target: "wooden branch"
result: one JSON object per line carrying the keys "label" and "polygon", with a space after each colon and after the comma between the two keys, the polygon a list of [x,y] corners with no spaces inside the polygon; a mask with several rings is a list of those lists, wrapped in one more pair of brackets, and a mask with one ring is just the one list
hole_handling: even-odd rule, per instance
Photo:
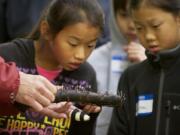
{"label": "wooden branch", "polygon": [[58,93],[57,91],[55,102],[67,101],[81,103],[90,104],[94,104],[100,106],[105,106],[118,107],[122,106],[123,102],[125,101],[125,97],[122,93],[118,95],[106,94],[106,93],[104,94],[92,92],[84,90],[58,90]]}

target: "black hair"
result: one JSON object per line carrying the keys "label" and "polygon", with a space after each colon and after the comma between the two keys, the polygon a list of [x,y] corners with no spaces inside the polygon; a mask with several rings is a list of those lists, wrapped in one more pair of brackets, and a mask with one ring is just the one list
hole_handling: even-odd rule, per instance
{"label": "black hair", "polygon": [[116,15],[120,9],[121,10],[127,12],[128,12],[129,8],[128,10],[129,5],[128,1],[130,0],[113,0],[113,4],[114,12]]}
{"label": "black hair", "polygon": [[172,13],[174,15],[179,15],[180,7],[180,0],[131,0],[130,5],[131,9],[137,9],[142,5],[146,4],[147,5],[152,5],[159,8],[163,9],[165,11]]}
{"label": "black hair", "polygon": [[50,28],[50,31],[52,34],[54,36],[65,27],[67,26],[81,22],[86,22],[95,27],[99,28],[101,32],[103,30],[104,18],[103,10],[102,9],[98,3],[97,0],[52,0],[52,1],[45,10],[43,15],[41,17],[37,25],[30,35],[29,34],[29,38],[34,39],[39,39],[40,35],[39,27],[41,22],[43,19],[47,21]]}

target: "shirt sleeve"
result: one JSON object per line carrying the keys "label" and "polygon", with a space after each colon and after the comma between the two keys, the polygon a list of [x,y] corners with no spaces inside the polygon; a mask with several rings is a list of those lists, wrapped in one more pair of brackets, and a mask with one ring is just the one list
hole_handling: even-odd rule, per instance
{"label": "shirt sleeve", "polygon": [[[95,135],[95,132],[96,120],[99,114],[100,113],[90,113],[89,116],[90,116],[90,120],[86,122],[72,120],[71,126],[69,131],[69,135],[75,135],[73,134],[78,135],[82,134],[85,135]],[[93,68],[89,67],[89,70],[87,69],[89,71],[89,75],[91,76],[88,76],[90,85],[91,85],[91,91],[93,92],[97,92],[97,85],[96,78],[96,74]],[[78,108],[83,109],[84,106],[79,105],[78,107],[77,105]]]}
{"label": "shirt sleeve", "polygon": [[7,115],[12,113],[12,114],[18,110],[14,107],[14,106],[12,102],[13,97],[16,95],[19,85],[20,82],[19,77],[19,73],[16,67],[15,63],[5,63],[4,59],[1,56],[0,59],[0,93],[1,91],[0,98],[0,108],[3,107],[4,107],[4,109],[0,109],[0,114],[5,114]]}

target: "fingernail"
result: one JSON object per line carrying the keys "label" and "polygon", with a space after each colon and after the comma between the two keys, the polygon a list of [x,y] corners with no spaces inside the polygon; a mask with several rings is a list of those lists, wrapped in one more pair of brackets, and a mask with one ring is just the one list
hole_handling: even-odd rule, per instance
{"label": "fingernail", "polygon": [[85,114],[83,119],[85,120],[83,121],[89,121],[90,120],[90,116],[86,114]]}

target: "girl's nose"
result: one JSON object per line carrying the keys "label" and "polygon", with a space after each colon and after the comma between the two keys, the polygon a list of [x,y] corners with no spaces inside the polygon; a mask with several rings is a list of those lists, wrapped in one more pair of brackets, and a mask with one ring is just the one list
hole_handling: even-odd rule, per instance
{"label": "girl's nose", "polygon": [[84,60],[84,59],[86,55],[85,56],[85,51],[84,47],[81,47],[77,48],[77,49],[75,53],[75,58],[80,60]]}
{"label": "girl's nose", "polygon": [[153,32],[154,31],[148,30],[146,30],[145,34],[145,38],[147,42],[151,42],[155,40],[155,36]]}
{"label": "girl's nose", "polygon": [[134,34],[136,30],[135,27],[135,26],[131,18],[129,18],[129,28]]}

